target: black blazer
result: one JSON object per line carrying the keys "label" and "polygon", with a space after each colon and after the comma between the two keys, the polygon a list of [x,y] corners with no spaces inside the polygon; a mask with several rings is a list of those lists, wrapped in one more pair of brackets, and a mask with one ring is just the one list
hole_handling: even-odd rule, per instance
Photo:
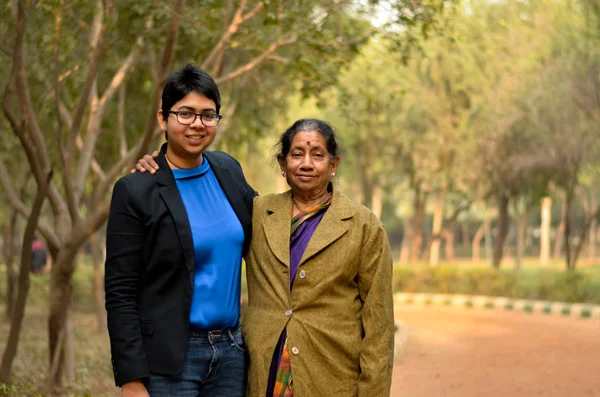
{"label": "black blazer", "polygon": [[[114,186],[107,228],[106,246],[107,254],[105,266],[105,296],[114,375],[117,387],[131,380],[147,378],[152,373],[163,375],[176,375],[182,371],[186,351],[191,303],[194,281],[194,249],[191,231],[186,211],[172,172],[164,156],[167,144],[164,144],[156,161],[160,168],[154,176],[149,173],[136,173],[121,178]],[[245,236],[243,255],[247,252],[251,236],[252,200],[257,194],[246,181],[239,163],[225,152],[203,152],[204,157],[209,163],[243,228]]]}

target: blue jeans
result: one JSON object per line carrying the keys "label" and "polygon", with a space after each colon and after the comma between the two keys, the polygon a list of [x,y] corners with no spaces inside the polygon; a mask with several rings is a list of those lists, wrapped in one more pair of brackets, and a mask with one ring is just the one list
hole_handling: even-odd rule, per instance
{"label": "blue jeans", "polygon": [[190,332],[188,338],[188,348],[182,372],[176,376],[169,376],[151,375],[147,384],[147,389],[151,397],[244,397],[247,378],[247,359],[240,326],[234,329],[220,331]]}

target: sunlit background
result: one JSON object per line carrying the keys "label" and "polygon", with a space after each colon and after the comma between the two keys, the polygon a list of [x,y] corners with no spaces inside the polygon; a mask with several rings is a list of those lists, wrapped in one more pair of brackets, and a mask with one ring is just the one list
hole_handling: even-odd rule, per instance
{"label": "sunlit background", "polygon": [[[343,152],[334,188],[373,210],[385,225],[393,249],[395,292],[460,294],[600,305],[600,198],[600,2],[596,0],[471,1],[395,0],[230,0],[224,1],[0,0],[0,86],[3,112],[0,121],[0,214],[1,238],[0,297],[5,318],[0,327],[0,343],[4,352],[0,376],[0,395],[39,396],[115,396],[104,317],[102,282],[105,224],[112,185],[143,155],[157,149],[163,140],[155,119],[162,83],[171,71],[191,61],[213,75],[221,90],[223,119],[213,149],[227,151],[239,160],[250,183],[263,195],[288,189],[272,157],[279,135],[297,119],[316,116],[333,124]],[[396,309],[400,347],[397,351],[393,395],[430,396],[533,396],[600,395],[600,349],[598,320],[399,304]],[[22,324],[18,300],[20,257],[29,218],[48,248],[50,257],[43,273],[32,274]],[[35,214],[35,198],[51,169],[52,177],[38,220]],[[569,347],[569,331],[582,343]],[[51,362],[49,349],[64,353]],[[502,387],[506,379],[513,379],[513,389]],[[550,352],[529,363],[541,351]]]}

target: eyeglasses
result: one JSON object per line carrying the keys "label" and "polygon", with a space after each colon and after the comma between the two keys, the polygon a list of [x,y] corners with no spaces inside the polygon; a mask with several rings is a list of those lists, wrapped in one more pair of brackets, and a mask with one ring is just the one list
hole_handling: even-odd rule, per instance
{"label": "eyeglasses", "polygon": [[219,123],[223,116],[219,114],[214,114],[210,113],[206,114],[200,114],[189,111],[167,111],[171,114],[175,114],[179,123],[185,125],[190,125],[194,123],[198,116],[205,127],[216,127]]}

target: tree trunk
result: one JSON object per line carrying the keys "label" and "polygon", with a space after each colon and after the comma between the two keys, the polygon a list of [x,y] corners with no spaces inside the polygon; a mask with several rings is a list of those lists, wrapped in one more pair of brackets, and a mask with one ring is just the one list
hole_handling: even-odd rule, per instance
{"label": "tree trunk", "polygon": [[90,245],[93,269],[93,291],[96,304],[97,332],[101,332],[106,329],[106,313],[104,303],[104,293],[102,271],[102,248],[99,241],[98,233],[94,233],[90,238]]}
{"label": "tree trunk", "polygon": [[14,238],[16,230],[17,215],[14,211],[10,218],[5,225],[4,253],[5,263],[7,271],[7,292],[5,314],[7,321],[11,321],[14,306],[16,301],[17,293],[17,274],[15,271],[13,263],[14,259]]}
{"label": "tree trunk", "polygon": [[425,195],[417,191],[415,195],[414,206],[414,214],[412,222],[413,223],[412,228],[411,251],[411,262],[414,263],[418,262],[423,242],[423,232],[425,217]]}
{"label": "tree trunk", "polygon": [[515,267],[516,271],[520,271],[521,267],[521,261],[524,256],[525,242],[526,233],[528,225],[529,209],[525,208],[523,212],[517,216],[516,229],[517,236],[517,240],[515,256]]}
{"label": "tree trunk", "polygon": [[493,240],[492,235],[492,231],[490,219],[486,216],[484,229],[485,235],[485,252],[486,260],[488,263],[492,263]]}
{"label": "tree trunk", "polygon": [[567,188],[563,208],[563,212],[562,216],[564,221],[564,237],[563,235],[564,242],[566,261],[567,269],[574,270],[573,254],[571,251],[570,236],[571,232],[570,221],[570,217],[572,202],[574,198],[574,186]]}
{"label": "tree trunk", "polygon": [[410,260],[410,242],[412,238],[412,229],[411,222],[406,222],[405,220],[404,225],[405,225],[403,233],[402,242],[401,240],[400,258],[399,262],[402,264],[408,264]]}
{"label": "tree trunk", "polygon": [[445,204],[445,193],[444,191],[436,201],[435,205],[433,218],[432,237],[430,248],[429,262],[430,266],[437,266],[439,262],[440,255],[441,237],[443,225],[444,218]]}
{"label": "tree trunk", "polygon": [[553,255],[553,259],[559,259],[561,256],[561,252],[562,248],[565,229],[566,222],[565,215],[566,198],[566,194],[563,193],[561,221],[557,229],[554,246]]}
{"label": "tree trunk", "polygon": [[461,223],[461,228],[462,246],[467,249],[470,247],[470,243],[469,226],[466,222],[462,222],[464,223]]}
{"label": "tree trunk", "polygon": [[495,242],[493,254],[493,263],[492,263],[495,268],[499,268],[502,260],[503,255],[504,243],[507,235],[508,229],[508,206],[509,200],[507,196],[503,194],[499,194],[497,198],[498,214],[498,234]]}
{"label": "tree trunk", "polygon": [[433,238],[431,237],[424,236],[423,241],[424,239],[425,245],[425,249],[423,250],[419,259],[419,262],[426,262],[430,256],[431,248],[433,240]]}
{"label": "tree trunk", "polygon": [[43,182],[39,185],[26,226],[22,243],[17,297],[11,319],[11,325],[7,342],[0,366],[0,383],[9,383],[11,376],[12,365],[17,352],[22,324],[25,313],[26,302],[30,286],[30,265],[32,254],[32,244],[35,231],[48,188],[48,184],[52,176],[52,172],[48,171],[45,183]]}
{"label": "tree trunk", "polygon": [[50,289],[50,311],[48,327],[49,333],[50,362],[52,363],[49,375],[48,384],[52,386],[58,386],[62,384],[63,375],[66,374],[67,378],[71,378],[71,374],[67,373],[69,369],[68,364],[73,361],[65,355],[72,352],[68,348],[69,343],[68,338],[72,337],[69,333],[68,325],[67,321],[71,310],[73,289],[72,284],[72,275],[74,267],[74,262],[77,251],[79,247],[74,247],[67,244],[64,244],[54,265],[51,270]]}
{"label": "tree trunk", "polygon": [[369,165],[367,163],[368,154],[363,150],[359,155],[359,162],[357,171],[358,171],[360,185],[361,187],[361,192],[362,204],[368,208],[372,208],[372,203],[374,187],[372,182],[368,174],[368,169]]}
{"label": "tree trunk", "polygon": [[598,231],[598,221],[596,220],[595,219],[590,227],[590,232],[588,250],[588,259],[593,263],[596,259],[596,250]]}
{"label": "tree trunk", "polygon": [[584,244],[590,232],[592,222],[596,221],[600,216],[600,207],[596,207],[594,210],[590,211],[587,217],[584,225],[579,236],[578,242],[574,248],[574,252],[569,256],[570,262],[570,269],[575,269],[578,258]]}
{"label": "tree trunk", "polygon": [[[598,222],[596,218],[593,218],[592,222],[591,222],[589,231],[588,250],[588,259],[593,262],[596,258],[597,229]],[[597,196],[596,192],[594,190],[591,194],[591,208],[598,208]]]}
{"label": "tree trunk", "polygon": [[474,261],[478,261],[481,259],[480,252],[480,245],[481,241],[485,234],[485,231],[487,224],[486,222],[483,222],[478,229],[475,234],[473,238],[472,247],[472,260]]}
{"label": "tree trunk", "polygon": [[542,267],[547,267],[549,263],[550,251],[550,239],[551,217],[551,211],[552,201],[551,197],[545,197],[542,199],[541,218],[541,223],[540,246],[540,263]]}
{"label": "tree trunk", "polygon": [[373,187],[372,192],[372,197],[371,201],[372,205],[372,210],[375,215],[376,215],[378,219],[381,219],[383,202],[382,199],[382,190],[381,188],[378,184]]}
{"label": "tree trunk", "polygon": [[442,231],[443,238],[445,243],[444,248],[446,259],[448,261],[453,261],[455,258],[454,247],[454,243],[455,237],[454,228],[448,227]]}

